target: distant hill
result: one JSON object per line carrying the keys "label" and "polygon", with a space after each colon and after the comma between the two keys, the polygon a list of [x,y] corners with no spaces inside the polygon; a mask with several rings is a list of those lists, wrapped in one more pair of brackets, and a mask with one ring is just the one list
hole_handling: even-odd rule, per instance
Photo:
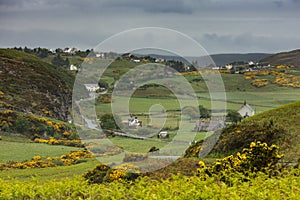
{"label": "distant hill", "polygon": [[250,61],[257,62],[261,60],[266,57],[270,56],[273,54],[259,53],[249,53],[245,54],[217,54],[211,55],[212,58],[217,66],[223,66],[229,63],[231,63],[237,61],[242,61],[246,62]]}
{"label": "distant hill", "polygon": [[[263,58],[271,56],[273,54],[261,53],[248,53],[244,54],[233,53],[229,54],[214,54],[210,55],[213,60],[217,66],[223,66],[229,63],[231,63],[237,61],[242,61],[246,62],[250,61],[257,62],[263,59]],[[173,60],[184,61],[184,59],[180,57],[166,55],[162,55],[150,54],[149,56],[156,58],[161,58],[167,60]],[[190,62],[201,59],[202,58],[196,57],[187,57],[188,61]]]}
{"label": "distant hill", "polygon": [[69,111],[69,106],[71,103],[71,92],[74,79],[74,75],[63,69],[54,66],[44,61],[37,57],[20,51],[9,49],[0,49],[0,89],[4,94],[4,98],[0,100],[12,105],[13,110],[47,116],[66,121],[68,119]]}
{"label": "distant hill", "polygon": [[265,58],[260,61],[264,62],[267,62],[271,64],[272,65],[292,65],[298,68],[300,68],[300,49],[296,50],[295,50],[287,52],[283,52],[272,55]]}
{"label": "distant hill", "polygon": [[224,129],[216,145],[215,146],[213,151],[216,152],[228,153],[238,151],[242,151],[243,148],[247,148],[252,141],[259,141],[266,142],[269,144],[278,144],[284,152],[286,160],[296,162],[300,157],[300,150],[299,146],[300,142],[300,137],[299,133],[300,129],[300,101],[298,101],[293,103],[287,104],[279,107],[253,116],[244,120],[236,125],[230,126]]}

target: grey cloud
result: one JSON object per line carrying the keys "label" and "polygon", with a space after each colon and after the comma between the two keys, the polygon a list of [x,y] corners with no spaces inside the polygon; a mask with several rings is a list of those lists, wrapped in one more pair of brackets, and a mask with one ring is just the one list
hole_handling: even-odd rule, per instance
{"label": "grey cloud", "polygon": [[190,5],[190,1],[174,0],[163,0],[165,1],[155,0],[150,1],[148,0],[144,1],[138,0],[131,0],[127,1],[106,1],[103,6],[112,7],[121,7],[129,9],[139,9],[152,13],[174,13],[191,14],[193,11],[193,7],[191,3]]}
{"label": "grey cloud", "polygon": [[252,33],[246,32],[248,33],[243,33],[235,35],[224,35],[215,33],[211,34],[205,34],[199,39],[208,52],[213,51],[211,50],[219,49],[219,53],[224,52],[238,52],[242,53],[253,52],[265,52],[269,53],[283,51],[281,50],[285,49],[289,50],[297,48],[294,43],[300,44],[300,38],[296,38],[272,36],[259,36]]}

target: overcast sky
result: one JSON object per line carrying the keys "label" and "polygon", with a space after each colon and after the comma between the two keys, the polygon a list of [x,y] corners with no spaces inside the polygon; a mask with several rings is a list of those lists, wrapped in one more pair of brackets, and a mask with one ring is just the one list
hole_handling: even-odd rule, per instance
{"label": "overcast sky", "polygon": [[100,42],[113,35],[125,30],[142,27],[161,27],[173,29],[188,35],[200,43],[210,54],[222,53],[266,52],[271,53],[291,50],[300,48],[300,0],[254,0],[250,1],[236,0],[112,0],[87,0],[83,1],[75,0],[0,0],[0,47],[7,47],[21,46],[36,47],[40,46],[50,48],[76,47],[82,49],[93,48]]}

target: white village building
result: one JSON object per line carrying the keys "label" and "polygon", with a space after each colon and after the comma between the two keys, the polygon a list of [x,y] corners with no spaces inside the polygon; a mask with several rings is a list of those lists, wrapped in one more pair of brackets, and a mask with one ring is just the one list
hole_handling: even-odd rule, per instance
{"label": "white village building", "polygon": [[247,101],[245,101],[243,106],[238,110],[238,113],[244,118],[250,117],[254,115],[255,113],[254,109],[248,104],[245,102]]}
{"label": "white village building", "polygon": [[72,64],[70,66],[70,70],[73,71],[77,71],[78,70],[77,66],[76,66]]}
{"label": "white village building", "polygon": [[99,85],[97,84],[84,84],[84,85],[89,92],[95,92],[100,89]]}

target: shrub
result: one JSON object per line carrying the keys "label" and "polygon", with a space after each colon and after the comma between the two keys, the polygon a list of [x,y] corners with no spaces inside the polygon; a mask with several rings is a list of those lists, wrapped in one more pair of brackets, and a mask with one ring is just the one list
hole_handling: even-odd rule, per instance
{"label": "shrub", "polygon": [[[234,124],[223,129],[222,133],[215,147],[214,146],[214,151],[221,152],[228,152],[236,150],[240,151],[245,148],[253,141],[260,141],[269,145],[274,144],[280,145],[285,143],[284,142],[288,137],[289,133],[287,132],[285,127],[276,123],[274,123],[272,119],[267,119],[258,121],[258,120],[247,119],[244,123]],[[286,148],[286,145],[281,147]]]}
{"label": "shrub", "polygon": [[192,157],[199,157],[199,153],[202,147],[203,140],[199,140],[201,141],[198,141],[194,143],[191,144],[186,150],[184,156],[185,158]]}
{"label": "shrub", "polygon": [[28,132],[30,127],[30,123],[24,116],[20,115],[18,115],[16,120],[15,123],[15,127],[16,131],[20,133],[24,133]]}
{"label": "shrub", "polygon": [[111,130],[119,129],[118,125],[121,125],[121,120],[117,115],[115,119],[112,114],[105,114],[100,117],[100,124],[102,129],[106,129]]}
{"label": "shrub", "polygon": [[135,180],[139,175],[139,169],[136,165],[130,164],[125,163],[118,166],[117,166],[113,169],[108,166],[104,164],[100,164],[98,165],[93,169],[85,173],[83,176],[90,184],[93,183],[98,183],[120,181],[126,181]]}
{"label": "shrub", "polygon": [[40,156],[34,156],[34,158],[29,161],[18,162],[16,161],[8,161],[5,163],[0,163],[0,170],[17,169],[41,168],[69,165],[77,164],[81,162],[86,158],[92,158],[93,156],[89,151],[83,150],[79,150],[77,151],[72,151],[60,157],[56,157],[52,158],[49,157],[47,158]]}
{"label": "shrub", "polygon": [[42,139],[38,137],[35,137],[34,140],[34,142],[38,143],[42,143],[52,145],[62,145],[67,146],[80,147],[84,147],[84,146],[81,142],[81,140],[76,140],[78,139],[73,140],[63,139],[55,139],[54,137],[50,137],[50,139],[49,140],[45,139]]}
{"label": "shrub", "polygon": [[265,86],[269,84],[269,81],[266,79],[254,79],[251,83],[252,85],[258,87],[259,88]]}
{"label": "shrub", "polygon": [[107,172],[110,168],[109,166],[102,164],[97,165],[94,169],[93,169],[87,172],[83,175],[84,178],[88,180],[89,183],[102,183],[104,180],[105,175],[106,177]]}
{"label": "shrub", "polygon": [[243,150],[241,154],[239,151],[236,155],[231,155],[226,157],[222,159],[218,159],[211,167],[206,167],[204,163],[199,163],[200,168],[198,168],[198,172],[201,173],[205,172],[207,174],[231,173],[234,172],[241,173],[247,176],[251,171],[251,173],[256,172],[262,172],[267,173],[271,172],[276,169],[276,165],[283,156],[284,155],[279,153],[279,147],[273,144],[271,145],[259,141],[257,142],[251,142],[250,147]]}

